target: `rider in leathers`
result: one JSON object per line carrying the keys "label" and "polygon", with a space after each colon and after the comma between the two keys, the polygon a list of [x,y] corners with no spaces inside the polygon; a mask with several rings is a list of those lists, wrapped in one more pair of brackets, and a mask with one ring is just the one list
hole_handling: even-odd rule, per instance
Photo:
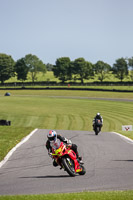
{"label": "rider in leathers", "polygon": [[102,128],[103,124],[103,119],[100,113],[97,113],[93,120],[93,130],[94,128],[96,119],[100,119],[102,125],[101,126]]}
{"label": "rider in leathers", "polygon": [[[46,143],[46,147],[48,151],[49,156],[52,151],[52,146],[56,146],[58,141],[59,140],[64,143],[68,146],[76,153],[77,157],[77,159],[81,162],[82,162],[81,159],[83,158],[79,157],[79,155],[77,150],[77,146],[76,144],[72,144],[71,140],[69,140],[66,138],[56,133],[56,131],[52,130],[50,130],[47,136],[48,139]],[[54,159],[53,163],[53,167],[54,165],[55,167],[59,165],[57,163]]]}

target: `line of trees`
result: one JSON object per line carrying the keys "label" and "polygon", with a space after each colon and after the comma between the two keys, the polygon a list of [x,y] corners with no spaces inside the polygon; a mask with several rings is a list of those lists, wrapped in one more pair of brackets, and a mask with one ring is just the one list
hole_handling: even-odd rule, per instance
{"label": "line of trees", "polygon": [[32,80],[33,83],[37,78],[37,73],[39,72],[46,73],[46,66],[37,56],[30,54],[29,54],[24,57],[20,59],[15,62],[11,56],[9,55],[4,54],[0,54],[0,80],[2,84],[7,80],[12,77],[17,76],[17,79],[23,82],[23,81],[27,80],[27,76],[29,72],[30,73]]}
{"label": "line of trees", "polygon": [[[110,71],[122,82],[124,78],[128,76],[129,73],[132,82],[133,80],[133,57],[129,58],[120,58],[116,60],[112,67],[108,64],[102,61],[98,61],[94,64],[85,60],[84,58],[78,58],[73,61],[71,61],[69,57],[62,57],[57,59],[54,65],[47,63],[49,64],[44,64],[36,55],[28,54],[24,57],[20,59],[15,62],[11,56],[10,55],[2,54],[1,52],[0,57],[0,80],[2,84],[7,80],[14,76],[17,76],[17,79],[23,82],[28,79],[27,78],[28,74],[30,74],[33,82],[38,79],[37,78],[37,73],[41,71],[44,75],[48,69],[48,71],[53,71],[54,76],[60,80],[63,84],[66,81],[75,80],[73,81],[80,80],[82,84],[86,78],[86,80],[88,80],[96,75],[98,76],[98,78],[101,82],[108,76]],[[129,72],[129,68],[130,70],[130,75]]]}
{"label": "line of trees", "polygon": [[[82,84],[85,79],[88,80],[96,75],[98,76],[98,80],[102,81],[109,76],[109,72],[111,71],[115,76],[117,78],[122,82],[124,78],[128,76],[128,73],[131,79],[132,82],[133,80],[133,57],[128,59],[122,58],[117,59],[115,63],[113,65],[113,67],[112,67],[108,64],[102,61],[98,61],[94,64],[85,60],[84,58],[78,58],[73,61],[69,61],[71,60],[67,57],[61,57],[63,58],[59,58],[56,60],[56,64],[53,67],[53,72],[55,77],[59,78],[62,82],[64,82],[68,80],[72,80],[72,78],[75,80],[80,80]],[[129,67],[130,69],[130,75],[129,72]]]}

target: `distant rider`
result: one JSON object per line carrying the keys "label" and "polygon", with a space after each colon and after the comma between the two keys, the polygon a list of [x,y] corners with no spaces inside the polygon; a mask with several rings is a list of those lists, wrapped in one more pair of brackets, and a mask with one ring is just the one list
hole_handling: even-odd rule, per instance
{"label": "distant rider", "polygon": [[[66,144],[66,146],[70,147],[76,154],[77,156],[77,160],[78,158],[79,162],[83,162],[81,160],[81,156],[80,158],[77,150],[77,146],[76,144],[72,144],[71,140],[68,139],[56,133],[56,131],[52,130],[51,129],[47,135],[48,141],[47,139],[46,146],[46,147],[48,151],[49,156],[52,151],[52,146],[53,148],[57,146],[58,146],[58,144],[60,141]],[[54,159],[53,163],[53,167],[54,165],[55,167],[59,165],[57,163]]]}
{"label": "distant rider", "polygon": [[103,119],[100,113],[97,113],[93,120],[93,130],[94,128],[94,127],[96,119],[99,119],[101,122],[101,128],[103,125]]}

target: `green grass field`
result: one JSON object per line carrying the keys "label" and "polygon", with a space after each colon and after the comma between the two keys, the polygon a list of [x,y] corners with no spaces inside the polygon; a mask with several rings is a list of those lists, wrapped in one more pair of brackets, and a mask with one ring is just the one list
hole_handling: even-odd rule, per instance
{"label": "green grass field", "polygon": [[108,192],[87,192],[75,193],[57,194],[38,195],[25,195],[7,196],[0,196],[0,200],[54,200],[74,200],[133,200],[133,191],[113,191],[115,192],[110,191]]}
{"label": "green grass field", "polygon": [[[40,71],[37,75],[37,80],[35,81],[55,81],[60,82],[58,78],[55,77],[52,71],[47,71],[46,74],[42,74]],[[106,78],[105,77],[104,81],[121,81],[113,75],[111,71]],[[9,82],[19,82],[21,81],[16,79],[18,78],[16,76],[11,78],[10,79],[5,81],[6,83]],[[98,81],[98,77],[96,74],[95,77],[92,78],[94,79],[84,80],[85,84],[87,82],[91,82]],[[29,72],[26,82],[32,81],[30,73]],[[130,77],[128,76],[122,81],[131,81]],[[76,81],[80,83],[80,81],[78,80]],[[70,80],[73,81],[75,80]]]}
{"label": "green grass field", "polygon": [[[46,74],[42,74],[41,72],[37,74],[37,80],[35,81],[49,81],[47,80],[52,81],[57,81],[58,82],[59,81],[58,78],[55,78],[52,71],[47,71]],[[11,82],[19,82],[21,81],[16,79],[18,78],[16,76],[11,78],[10,79],[5,81],[6,83]],[[29,72],[26,82],[32,81],[32,80]]]}
{"label": "green grass field", "polygon": [[0,126],[0,160],[2,160],[9,150],[17,143],[26,135],[31,131],[36,128],[53,129],[76,130],[85,130],[92,131],[92,122],[93,118],[98,111],[102,114],[104,121],[104,125],[102,131],[113,131],[118,132],[124,134],[133,139],[133,132],[122,132],[121,130],[123,125],[133,124],[132,111],[132,102],[120,101],[95,100],[91,99],[85,99],[95,97],[104,98],[106,97],[111,98],[122,98],[120,99],[129,98],[133,98],[133,94],[131,93],[113,93],[106,92],[68,91],[51,91],[39,90],[35,91],[31,90],[29,91],[25,90],[19,91],[14,90],[8,92],[12,93],[10,97],[4,96],[5,91],[0,91],[0,108],[1,112],[0,115],[0,119],[5,119],[11,121],[11,127],[4,127]]}
{"label": "green grass field", "polygon": [[[7,91],[11,93],[11,96],[4,96],[6,91],[0,90],[0,119],[4,119],[11,120],[11,126],[0,126],[0,160],[2,160],[9,150],[34,129],[36,128],[53,129],[76,130],[85,130],[92,131],[92,122],[93,118],[98,111],[102,114],[104,121],[104,125],[102,131],[113,131],[118,132],[127,136],[133,139],[133,132],[121,132],[121,126],[130,124],[133,125],[132,110],[133,102],[121,101],[127,99],[133,99],[133,93],[100,92],[84,91],[68,91],[52,90],[24,90],[20,91],[20,90]],[[0,196],[0,199],[14,199],[12,200],[21,199],[25,199],[29,200],[34,199],[78,199],[115,199],[120,200],[125,199],[133,199],[133,191],[125,192],[119,192],[92,193],[64,194],[63,196],[59,194],[51,195],[12,196]],[[116,101],[112,100],[112,101],[105,100],[87,99],[90,98],[119,98],[122,100]]]}

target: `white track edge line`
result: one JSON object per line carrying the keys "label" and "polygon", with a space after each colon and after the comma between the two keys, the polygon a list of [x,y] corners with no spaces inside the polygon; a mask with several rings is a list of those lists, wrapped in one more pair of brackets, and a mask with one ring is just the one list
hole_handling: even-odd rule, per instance
{"label": "white track edge line", "polygon": [[131,144],[133,144],[133,140],[129,138],[128,137],[116,132],[111,132],[113,133],[120,136],[121,137],[125,140],[127,140],[125,141]]}
{"label": "white track edge line", "polygon": [[5,157],[0,163],[0,168],[6,163],[11,156],[16,150],[16,149],[26,142],[27,140],[28,142],[28,139],[39,129],[34,129],[31,133],[22,139],[16,146],[11,149]]}

